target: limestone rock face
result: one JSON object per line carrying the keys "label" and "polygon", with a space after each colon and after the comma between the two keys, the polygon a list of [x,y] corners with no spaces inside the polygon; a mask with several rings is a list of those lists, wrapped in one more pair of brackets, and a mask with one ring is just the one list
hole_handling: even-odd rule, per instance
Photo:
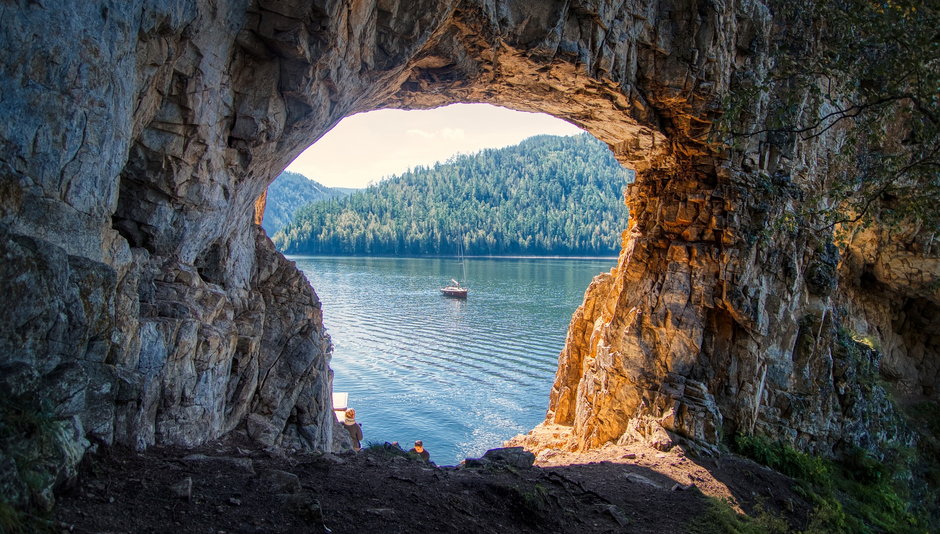
{"label": "limestone rock face", "polygon": [[[239,428],[261,444],[329,450],[333,441],[330,348],[315,291],[254,224],[268,183],[299,153],[348,114],[385,107],[426,108],[453,102],[483,102],[558,115],[608,143],[622,161],[639,172],[627,195],[631,217],[618,267],[594,281],[572,323],[552,394],[549,421],[571,426],[571,447],[582,448],[638,437],[662,441],[669,432],[713,445],[730,432],[759,430],[809,448],[872,436],[878,395],[848,394],[865,358],[835,349],[843,316],[838,254],[827,245],[830,239],[771,227],[769,221],[800,204],[802,191],[818,184],[829,150],[839,145],[839,131],[806,142],[758,136],[736,152],[721,152],[703,138],[733,81],[761,79],[767,73],[772,16],[764,1],[644,0],[629,1],[363,0],[134,0],[65,2],[8,2],[3,9],[0,96],[5,117],[0,127],[0,375],[5,387],[72,431],[57,433],[80,450],[89,442],[146,447],[155,443],[192,446]],[[857,242],[843,268],[863,281],[873,277],[896,298],[874,307],[862,298],[851,302],[892,340],[884,371],[912,390],[936,396],[914,372],[937,373],[937,352],[937,295],[917,296],[910,276],[937,270],[903,251],[872,250]],[[79,457],[63,445],[60,463],[67,467]],[[760,103],[751,124],[760,127],[768,110]]]}
{"label": "limestone rock face", "polygon": [[916,398],[937,398],[940,394],[940,361],[936,356],[940,351],[940,283],[940,248],[930,233],[911,229],[892,232],[884,229],[866,228],[853,231],[840,266],[845,282],[840,286],[841,300],[847,308],[845,325],[870,344],[875,344],[884,357],[880,364],[880,374],[905,396]]}

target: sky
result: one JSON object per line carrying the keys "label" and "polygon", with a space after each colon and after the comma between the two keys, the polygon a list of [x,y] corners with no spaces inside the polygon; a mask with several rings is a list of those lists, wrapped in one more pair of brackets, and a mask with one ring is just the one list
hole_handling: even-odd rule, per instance
{"label": "sky", "polygon": [[407,111],[387,109],[358,114],[346,118],[305,151],[286,168],[290,171],[300,173],[327,186],[361,188],[386,176],[400,173],[419,165],[427,166],[460,153],[469,154],[488,148],[497,148],[517,144],[526,138],[539,134],[572,135],[583,132],[575,126],[548,115],[515,111],[486,104],[456,104],[430,110]]}

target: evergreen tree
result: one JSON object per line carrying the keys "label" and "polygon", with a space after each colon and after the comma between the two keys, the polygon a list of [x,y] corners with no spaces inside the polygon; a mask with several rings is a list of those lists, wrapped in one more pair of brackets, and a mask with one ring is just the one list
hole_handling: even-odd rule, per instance
{"label": "evergreen tree", "polygon": [[265,209],[262,226],[269,235],[273,235],[288,223],[295,212],[302,206],[316,201],[344,196],[348,194],[348,190],[330,188],[300,174],[286,171],[279,175],[275,181],[268,187]]}
{"label": "evergreen tree", "polygon": [[570,137],[536,136],[510,148],[484,150],[474,155],[455,157],[431,167],[419,167],[341,199],[313,203],[299,209],[290,223],[273,240],[284,253],[352,255],[455,255],[462,248],[467,255],[606,255],[619,253],[621,231],[626,228],[627,210],[623,200],[623,188],[632,178],[632,173],[623,168],[604,144],[587,134]]}

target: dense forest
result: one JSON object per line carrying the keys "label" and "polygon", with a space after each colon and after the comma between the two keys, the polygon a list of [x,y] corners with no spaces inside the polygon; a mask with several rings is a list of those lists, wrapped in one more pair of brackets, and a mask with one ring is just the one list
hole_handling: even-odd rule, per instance
{"label": "dense forest", "polygon": [[297,209],[307,204],[330,198],[345,196],[351,190],[339,188],[329,188],[300,174],[291,172],[285,171],[269,186],[267,196],[262,226],[269,235],[273,235],[287,224]]}
{"label": "dense forest", "polygon": [[459,156],[428,168],[420,167],[343,198],[314,203],[299,209],[289,225],[273,237],[276,244],[284,253],[303,254],[376,255],[517,255],[610,255],[619,252],[621,232],[626,228],[627,213],[622,191],[633,175],[618,163],[606,145],[587,134],[569,137],[543,136],[532,137],[515,146]]}

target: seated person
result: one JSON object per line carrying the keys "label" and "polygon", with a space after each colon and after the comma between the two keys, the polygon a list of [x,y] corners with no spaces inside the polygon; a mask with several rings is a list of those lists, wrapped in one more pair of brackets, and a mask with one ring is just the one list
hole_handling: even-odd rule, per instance
{"label": "seated person", "polygon": [[430,455],[428,451],[423,447],[423,442],[420,440],[416,440],[413,448],[408,451],[411,453],[415,453],[419,456],[425,461],[429,461]]}

